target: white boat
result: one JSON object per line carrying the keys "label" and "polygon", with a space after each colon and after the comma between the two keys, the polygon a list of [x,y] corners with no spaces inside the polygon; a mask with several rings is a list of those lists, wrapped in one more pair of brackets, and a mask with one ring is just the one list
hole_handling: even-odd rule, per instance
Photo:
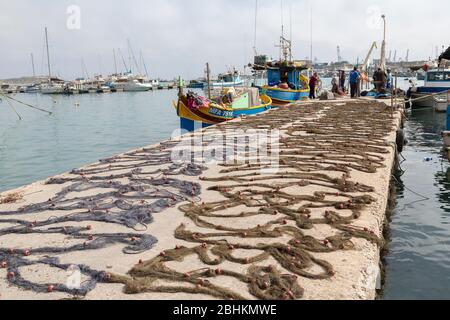
{"label": "white boat", "polygon": [[65,91],[66,87],[62,84],[56,83],[49,83],[41,85],[41,93],[44,94],[61,94],[65,93]]}
{"label": "white boat", "polygon": [[119,79],[116,81],[111,83],[111,86],[116,90],[127,92],[137,92],[148,91],[152,88],[151,87],[145,84],[140,83],[139,81],[135,79],[129,78],[124,79],[122,78],[123,79]]}
{"label": "white boat", "polygon": [[25,87],[24,90],[25,93],[36,93],[40,91],[40,87],[37,85],[29,85]]}
{"label": "white boat", "polygon": [[[230,87],[243,86],[244,82],[237,71],[233,72],[229,72],[218,76],[218,80],[210,83],[209,86],[213,88],[219,88]],[[208,85],[206,82],[206,87],[208,87]]]}
{"label": "white boat", "polygon": [[450,102],[450,69],[446,68],[441,68],[437,69],[433,69],[426,72],[425,81],[425,85],[420,87],[413,86],[410,90],[410,95],[412,100],[412,108],[435,108],[439,111],[446,111],[444,104]]}

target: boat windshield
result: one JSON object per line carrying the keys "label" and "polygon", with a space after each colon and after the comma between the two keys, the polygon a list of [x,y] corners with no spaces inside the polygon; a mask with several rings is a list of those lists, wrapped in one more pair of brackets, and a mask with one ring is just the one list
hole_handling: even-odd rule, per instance
{"label": "boat windshield", "polygon": [[429,72],[427,77],[428,81],[450,81],[450,72]]}

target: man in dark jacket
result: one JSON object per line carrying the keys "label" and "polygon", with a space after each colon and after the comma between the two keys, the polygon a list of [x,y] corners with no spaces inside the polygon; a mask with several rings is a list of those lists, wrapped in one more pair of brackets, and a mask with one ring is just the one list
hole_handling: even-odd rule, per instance
{"label": "man in dark jacket", "polygon": [[312,77],[311,77],[309,82],[310,92],[309,98],[311,99],[315,99],[316,88],[319,80],[318,74],[316,73],[314,73]]}
{"label": "man in dark jacket", "polygon": [[387,78],[387,74],[380,68],[378,68],[378,69],[374,74],[373,78],[377,93],[383,93],[386,87]]}

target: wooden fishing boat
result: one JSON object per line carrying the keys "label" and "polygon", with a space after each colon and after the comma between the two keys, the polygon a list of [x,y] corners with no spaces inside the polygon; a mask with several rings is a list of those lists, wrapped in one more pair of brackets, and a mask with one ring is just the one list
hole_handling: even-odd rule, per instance
{"label": "wooden fishing boat", "polygon": [[259,95],[257,88],[245,88],[231,101],[226,101],[228,93],[214,99],[209,100],[192,92],[186,94],[180,93],[178,101],[172,102],[181,120],[181,129],[189,131],[193,131],[195,122],[201,123],[204,127],[220,123],[234,119],[244,115],[252,115],[260,113],[270,109],[272,102],[271,98],[266,95]]}
{"label": "wooden fishing boat", "polygon": [[273,101],[272,106],[277,107],[284,106],[293,102],[308,100],[310,91],[309,84],[309,78],[301,72],[310,68],[307,61],[298,61],[292,59],[291,41],[281,36],[280,39],[280,46],[282,55],[278,61],[270,61],[263,64],[258,63],[255,56],[255,63],[252,68],[257,72],[263,70],[267,72],[267,85],[259,87],[261,94],[264,94],[270,97]]}

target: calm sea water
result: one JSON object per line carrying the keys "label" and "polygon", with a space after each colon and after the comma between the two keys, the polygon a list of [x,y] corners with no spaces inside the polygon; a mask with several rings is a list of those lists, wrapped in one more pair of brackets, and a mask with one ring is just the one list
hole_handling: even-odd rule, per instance
{"label": "calm sea water", "polygon": [[450,166],[448,161],[442,154],[443,142],[440,134],[445,128],[447,115],[429,110],[413,111],[410,116],[406,129],[409,145],[405,148],[403,155],[406,160],[400,165],[404,172],[397,184],[398,204],[392,218],[390,251],[386,259],[387,263],[386,284],[383,299],[450,299]]}
{"label": "calm sea water", "polygon": [[151,92],[92,94],[68,96],[48,96],[37,94],[17,94],[15,98],[54,112],[51,116],[14,103],[14,107],[23,118],[20,122],[5,100],[0,103],[0,191],[14,188],[97,161],[99,159],[164,140],[170,137],[174,129],[179,128],[179,120],[172,106],[171,100],[176,99],[177,90],[163,90]]}
{"label": "calm sea water", "polygon": [[[20,122],[6,101],[0,102],[0,191],[14,188],[91,163],[99,159],[157,142],[169,138],[174,130],[179,127],[179,121],[171,105],[171,100],[176,98],[176,90],[141,93],[118,93],[52,97],[48,96],[19,94],[16,98],[53,111],[51,116],[13,104],[24,119]],[[445,115],[426,110],[412,113],[406,127],[409,143],[403,154],[406,159],[402,164],[403,173],[398,186],[398,205],[392,218],[391,229],[392,242],[387,260],[386,286],[383,299],[407,299],[450,298],[450,165],[441,155],[442,141],[439,133],[445,128]],[[400,86],[405,86],[405,81],[401,80]],[[431,157],[433,161],[424,161]]]}

